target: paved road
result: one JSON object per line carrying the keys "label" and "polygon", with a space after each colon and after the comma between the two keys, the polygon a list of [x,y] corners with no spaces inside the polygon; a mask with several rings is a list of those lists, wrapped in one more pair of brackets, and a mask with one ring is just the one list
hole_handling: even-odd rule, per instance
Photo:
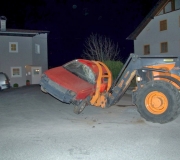
{"label": "paved road", "polygon": [[172,122],[163,125],[147,122],[142,119],[136,109],[136,107],[131,105],[131,98],[129,95],[125,95],[122,100],[117,106],[113,106],[107,109],[103,109],[90,106],[86,107],[82,114],[78,115],[73,113],[73,106],[68,104],[64,104],[47,94],[42,93],[39,86],[32,86],[15,89],[12,89],[0,92],[0,160],[180,160],[180,116]]}

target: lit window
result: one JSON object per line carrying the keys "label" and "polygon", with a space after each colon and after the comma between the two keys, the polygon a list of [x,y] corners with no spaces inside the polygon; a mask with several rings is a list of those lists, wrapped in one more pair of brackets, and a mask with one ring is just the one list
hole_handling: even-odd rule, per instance
{"label": "lit window", "polygon": [[16,52],[17,54],[18,50],[18,43],[16,42],[9,42],[9,52]]}
{"label": "lit window", "polygon": [[11,77],[21,77],[22,76],[22,72],[21,67],[11,67]]}
{"label": "lit window", "polygon": [[165,53],[168,52],[168,43],[166,42],[162,42],[161,45],[161,53]]}
{"label": "lit window", "polygon": [[160,31],[168,30],[167,29],[167,20],[164,20],[160,21]]}
{"label": "lit window", "polygon": [[144,55],[146,55],[150,54],[150,45],[144,45]]}
{"label": "lit window", "polygon": [[40,74],[40,70],[38,69],[34,69],[33,72],[34,75],[39,75]]}
{"label": "lit window", "polygon": [[35,44],[35,52],[36,54],[40,54],[40,45],[39,44]]}

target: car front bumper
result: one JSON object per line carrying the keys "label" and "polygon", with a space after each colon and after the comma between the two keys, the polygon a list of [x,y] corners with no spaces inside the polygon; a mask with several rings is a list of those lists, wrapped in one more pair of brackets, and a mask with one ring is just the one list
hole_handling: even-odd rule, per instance
{"label": "car front bumper", "polygon": [[2,84],[4,85],[0,85],[0,90],[2,90],[10,88],[10,84]]}
{"label": "car front bumper", "polygon": [[69,90],[64,88],[50,79],[44,74],[43,74],[40,81],[40,84],[43,88],[44,89],[50,94],[61,101],[66,103],[70,103],[75,100],[76,95],[75,93]]}

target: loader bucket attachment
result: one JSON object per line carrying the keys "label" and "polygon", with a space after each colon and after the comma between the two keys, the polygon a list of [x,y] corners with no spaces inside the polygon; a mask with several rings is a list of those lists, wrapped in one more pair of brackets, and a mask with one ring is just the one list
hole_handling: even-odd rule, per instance
{"label": "loader bucket attachment", "polygon": [[111,72],[105,64],[101,62],[97,61],[92,61],[97,65],[99,72],[99,74],[97,79],[96,88],[95,94],[93,96],[90,102],[92,106],[93,105],[99,107],[100,107],[104,108],[106,104],[107,98],[107,93],[109,90],[112,84],[112,76]]}

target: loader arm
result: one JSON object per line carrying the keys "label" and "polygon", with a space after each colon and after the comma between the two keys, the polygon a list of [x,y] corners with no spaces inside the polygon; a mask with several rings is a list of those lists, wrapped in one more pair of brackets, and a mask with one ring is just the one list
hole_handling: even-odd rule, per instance
{"label": "loader arm", "polygon": [[[130,54],[130,55],[119,74],[117,78],[114,82],[112,86],[109,91],[109,93],[107,99],[107,105],[105,106],[109,107],[112,105],[116,104],[122,97],[126,91],[135,75],[138,75],[138,72],[142,72],[145,71],[150,72],[154,72],[158,73],[161,72],[164,74],[168,72],[169,73],[172,68],[176,68],[176,70],[173,70],[173,74],[177,76],[178,78],[180,75],[180,64],[179,57],[177,56],[139,56],[134,54]],[[149,79],[154,80],[154,77],[150,76]],[[180,79],[176,80],[180,83]]]}

